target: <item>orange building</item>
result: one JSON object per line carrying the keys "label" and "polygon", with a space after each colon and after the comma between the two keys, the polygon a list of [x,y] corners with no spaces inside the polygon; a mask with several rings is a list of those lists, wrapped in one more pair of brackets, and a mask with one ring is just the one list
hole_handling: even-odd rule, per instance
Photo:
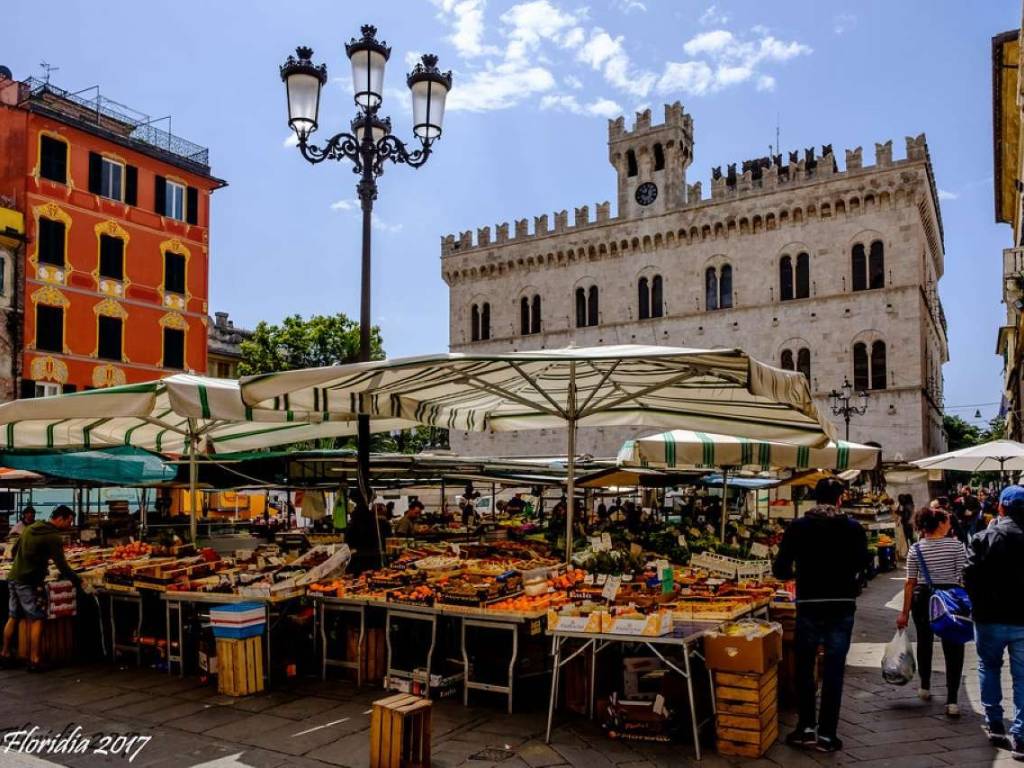
{"label": "orange building", "polygon": [[226,183],[210,175],[207,150],[154,127],[147,117],[98,95],[72,94],[38,80],[0,80],[0,193],[12,198],[25,217],[21,305],[23,313],[19,378],[21,398],[155,379],[173,371],[207,370],[207,336],[210,194]]}

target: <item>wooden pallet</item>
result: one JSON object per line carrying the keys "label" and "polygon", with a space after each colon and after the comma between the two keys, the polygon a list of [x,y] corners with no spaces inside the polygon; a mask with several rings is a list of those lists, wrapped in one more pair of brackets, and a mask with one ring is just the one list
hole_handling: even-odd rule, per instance
{"label": "wooden pallet", "polygon": [[[74,658],[75,652],[74,631],[75,617],[62,617],[43,620],[43,630],[40,649],[40,662],[49,665],[56,665],[68,663]],[[30,638],[29,634],[30,622],[22,619],[18,623],[17,656],[20,660],[28,661],[30,657]]]}
{"label": "wooden pallet", "polygon": [[756,758],[761,757],[777,740],[779,731],[778,714],[778,669],[774,668],[761,675],[716,672],[714,676],[716,701],[716,725],[717,747],[720,754]]}
{"label": "wooden pallet", "polygon": [[431,714],[432,702],[409,694],[399,694],[373,702],[370,735],[370,768],[429,768],[431,760]]}
{"label": "wooden pallet", "polygon": [[245,696],[264,690],[262,636],[243,639],[232,639],[220,638],[216,639],[218,671],[218,692],[231,696]]}

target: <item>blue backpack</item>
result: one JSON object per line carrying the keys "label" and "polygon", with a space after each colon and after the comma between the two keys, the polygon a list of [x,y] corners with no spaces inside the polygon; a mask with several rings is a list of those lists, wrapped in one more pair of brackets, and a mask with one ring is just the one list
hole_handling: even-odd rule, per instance
{"label": "blue backpack", "polygon": [[961,644],[965,644],[974,638],[974,623],[972,617],[972,605],[966,590],[959,586],[946,589],[938,589],[934,588],[920,545],[916,544],[918,562],[926,582],[933,591],[929,601],[929,615],[930,625],[935,635],[944,640]]}

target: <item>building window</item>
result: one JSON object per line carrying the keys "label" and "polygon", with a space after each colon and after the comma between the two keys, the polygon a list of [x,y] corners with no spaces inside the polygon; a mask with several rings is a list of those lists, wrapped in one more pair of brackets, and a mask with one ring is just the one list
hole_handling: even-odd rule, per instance
{"label": "building window", "polygon": [[661,143],[655,143],[653,148],[654,158],[654,171],[659,171],[664,169],[665,163],[663,148]]}
{"label": "building window", "polygon": [[34,397],[49,397],[61,394],[61,386],[59,383],[49,382],[34,382]]}
{"label": "building window", "polygon": [[809,298],[810,294],[809,261],[809,256],[807,252],[802,252],[797,255],[795,274],[795,294],[797,299]]}
{"label": "building window", "polygon": [[478,304],[473,304],[471,308],[471,341],[475,342],[480,340],[480,313]]}
{"label": "building window", "polygon": [[854,386],[856,390],[861,391],[872,389],[887,389],[887,359],[886,346],[883,341],[875,341],[871,346],[869,356],[868,345],[862,342],[856,343],[853,348],[854,366]]}
{"label": "building window", "polygon": [[99,277],[122,281],[124,273],[123,267],[124,257],[124,240],[103,233],[100,237]]}
{"label": "building window", "polygon": [[643,320],[651,318],[658,318],[663,316],[663,281],[661,275],[655,275],[649,279],[642,276],[638,281],[638,303],[639,319]]}
{"label": "building window", "polygon": [[794,299],[794,280],[792,260],[789,255],[783,255],[779,263],[780,297],[781,302]]}
{"label": "building window", "polygon": [[65,267],[65,238],[66,228],[64,222],[40,217],[38,231],[38,262],[61,268]]}
{"label": "building window", "polygon": [[871,351],[871,359],[870,363],[871,371],[870,381],[872,389],[881,389],[883,390],[887,388],[887,363],[886,346],[883,341],[876,341],[872,344]]}
{"label": "building window", "polygon": [[884,274],[884,244],[877,240],[871,243],[867,255],[863,244],[854,244],[852,252],[852,287],[854,291],[883,288],[885,283]]}
{"label": "building window", "polygon": [[184,330],[166,327],[163,330],[163,367],[171,369],[183,370],[185,366],[185,334]]}
{"label": "building window", "polygon": [[599,319],[599,293],[598,288],[595,284],[588,289],[581,287],[577,288],[575,292],[576,326],[580,327],[597,326]]}
{"label": "building window", "polygon": [[485,302],[481,305],[473,304],[471,310],[471,341],[477,341],[486,340],[490,338],[490,308],[489,303]]}
{"label": "building window", "polygon": [[124,164],[101,156],[100,195],[113,200],[122,201],[124,197]]}
{"label": "building window", "polygon": [[663,280],[660,275],[656,275],[652,278],[651,287],[651,316],[657,318],[663,316],[664,305],[663,296]]}
{"label": "building window", "polygon": [[597,326],[599,321],[599,291],[596,285],[590,287],[588,292],[587,311],[588,326]]}
{"label": "building window", "polygon": [[97,356],[102,359],[117,361],[122,361],[123,322],[121,318],[109,317],[101,314],[98,318],[98,339]]}
{"label": "building window", "polygon": [[525,296],[521,298],[520,303],[521,335],[528,335],[540,333],[541,327],[541,321],[540,317],[541,309],[541,300],[539,295],[535,294],[532,298]]}
{"label": "building window", "polygon": [[541,298],[539,294],[535,294],[532,299],[531,306],[531,333],[536,334],[541,333]]}
{"label": "building window", "polygon": [[811,359],[810,350],[807,348],[799,348],[797,355],[797,359],[796,370],[803,374],[810,384],[811,378]]}
{"label": "building window", "polygon": [[638,175],[638,169],[636,155],[634,150],[631,149],[626,152],[627,164],[627,173],[628,177],[634,177]]}
{"label": "building window", "polygon": [[780,367],[785,370],[795,370],[794,360],[792,351],[788,349],[784,349],[781,353],[780,360]]}
{"label": "building window", "polygon": [[705,275],[706,310],[710,311],[718,309],[718,283],[717,270],[713,267],[707,267]]}
{"label": "building window", "polygon": [[185,221],[185,208],[186,186],[167,179],[166,184],[166,199],[165,216],[181,221]]}
{"label": "building window", "polygon": [[182,295],[186,295],[186,258],[184,255],[172,252],[165,252],[165,260],[164,289],[166,292],[175,293]]}
{"label": "building window", "polygon": [[63,353],[64,319],[64,310],[60,307],[38,304],[36,308],[36,350],[60,353]]}
{"label": "building window", "polygon": [[644,320],[650,318],[650,293],[649,282],[646,277],[641,277],[638,282],[638,291],[639,319]]}
{"label": "building window", "polygon": [[584,288],[580,287],[575,290],[576,327],[585,327],[587,324],[586,297],[586,292]]}
{"label": "building window", "polygon": [[731,265],[725,264],[719,269],[719,293],[718,308],[723,309],[732,308],[733,304],[732,273],[732,269]]}
{"label": "building window", "polygon": [[50,136],[42,135],[40,139],[40,159],[39,172],[41,177],[62,184],[67,184],[67,164],[68,146],[65,142]]}

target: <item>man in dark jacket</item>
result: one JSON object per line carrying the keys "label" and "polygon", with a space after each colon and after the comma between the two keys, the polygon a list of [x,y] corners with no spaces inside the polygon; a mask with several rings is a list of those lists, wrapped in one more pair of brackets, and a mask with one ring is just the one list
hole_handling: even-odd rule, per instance
{"label": "man in dark jacket", "polygon": [[46,617],[45,583],[51,559],[63,578],[72,581],[77,588],[81,583],[79,576],[70,569],[64,557],[62,532],[71,529],[75,515],[69,507],[62,505],[55,509],[49,521],[37,521],[25,529],[15,546],[14,560],[8,574],[9,616],[3,632],[3,646],[0,655],[0,663],[10,661],[12,657],[12,646],[20,620],[27,620],[29,624],[29,671],[39,671],[43,622]]}
{"label": "man in dark jacket", "polygon": [[1015,484],[1003,490],[999,502],[999,517],[987,528],[976,534],[971,540],[963,578],[972,602],[982,702],[986,717],[985,729],[993,744],[1006,744],[1007,734],[1003,720],[1001,673],[1004,655],[1009,651],[1013,696],[1016,713],[1009,732],[1014,759],[1024,760],[1024,487]]}
{"label": "man in dark jacket", "polygon": [[[788,745],[800,747],[814,747],[823,752],[833,752],[843,748],[837,732],[847,654],[849,649],[861,576],[868,563],[867,537],[862,526],[839,511],[846,486],[836,478],[820,479],[815,489],[816,506],[787,527],[774,564],[774,574],[781,579],[793,578],[795,565],[797,614],[795,645],[795,672],[798,690],[799,720],[796,729],[785,739]],[[815,668],[818,646],[825,647],[820,716],[816,712]]]}

